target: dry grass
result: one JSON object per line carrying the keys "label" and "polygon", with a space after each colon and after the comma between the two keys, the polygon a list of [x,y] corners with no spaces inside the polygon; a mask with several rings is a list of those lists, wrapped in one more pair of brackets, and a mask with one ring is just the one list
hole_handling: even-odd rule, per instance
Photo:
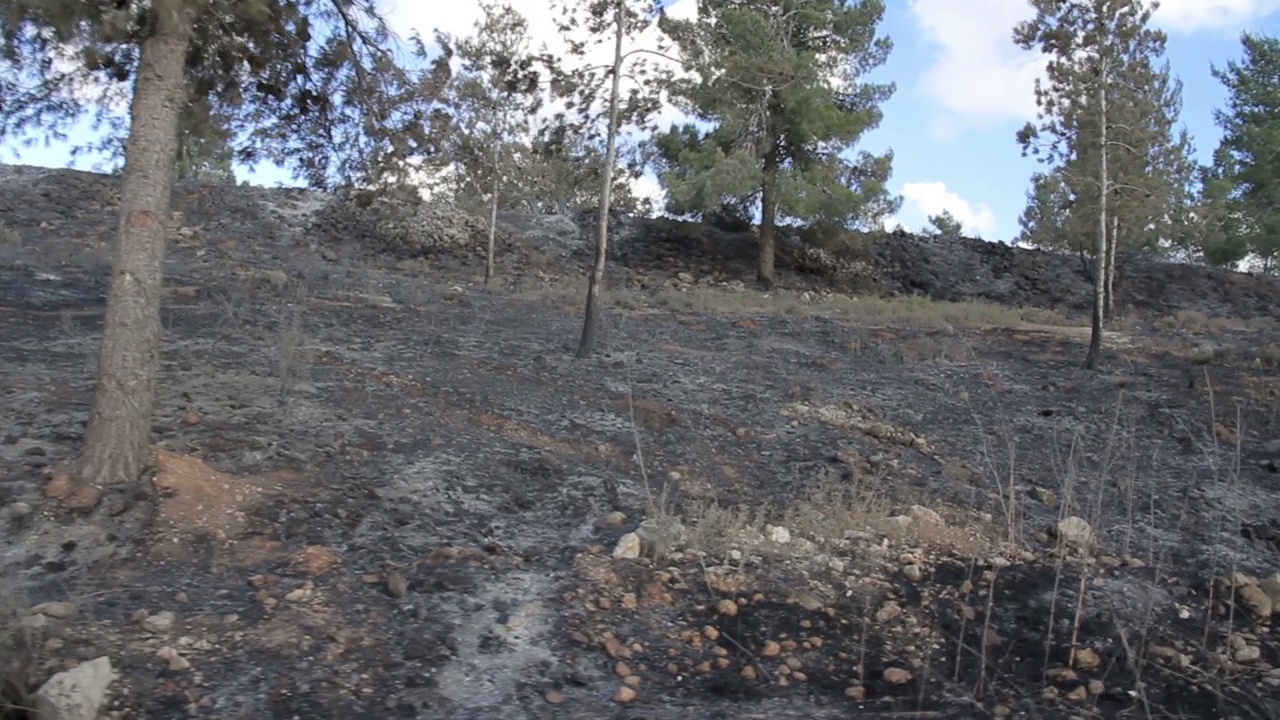
{"label": "dry grass", "polygon": [[0,222],[0,246],[16,246],[21,244],[22,240],[19,233],[2,222]]}
{"label": "dry grass", "polygon": [[1277,329],[1280,325],[1274,318],[1264,317],[1247,318],[1211,317],[1202,312],[1194,310],[1182,310],[1172,315],[1163,317],[1156,321],[1155,326],[1158,330],[1177,332],[1200,333],[1209,334],[1236,331],[1258,332]]}
{"label": "dry grass", "polygon": [[[971,328],[1016,327],[1026,324],[1057,326],[1077,326],[1083,321],[1065,317],[1053,311],[1036,308],[1013,308],[979,301],[947,302],[918,297],[885,298],[836,294],[822,295],[781,290],[768,293],[699,287],[684,289],[665,286],[654,290],[608,289],[603,297],[610,305],[627,310],[662,309],[711,315],[728,314],[778,314],[802,317],[823,316],[924,328],[966,327]],[[569,303],[580,302],[585,295],[585,279],[574,278],[545,284],[516,292],[516,298],[526,300],[549,300]]]}

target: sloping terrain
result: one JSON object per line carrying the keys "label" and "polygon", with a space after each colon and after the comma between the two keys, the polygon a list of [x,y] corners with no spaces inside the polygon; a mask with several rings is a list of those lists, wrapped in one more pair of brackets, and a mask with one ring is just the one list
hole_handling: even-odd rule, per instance
{"label": "sloping terrain", "polygon": [[[0,218],[21,240],[0,250],[0,583],[15,620],[3,647],[30,651],[25,688],[74,663],[106,654],[120,673],[104,711],[120,718],[412,718],[1273,717],[1280,713],[1280,649],[1272,622],[1280,600],[1280,333],[1271,319],[1280,291],[1273,280],[1138,263],[1120,277],[1120,305],[1134,308],[1108,337],[1107,373],[1079,370],[1087,335],[1067,313],[1080,306],[1076,259],[983,248],[952,262],[938,244],[905,238],[894,262],[926,279],[910,282],[886,260],[881,282],[933,292],[938,300],[827,296],[819,279],[794,273],[768,298],[749,289],[749,261],[705,244],[686,252],[677,236],[626,238],[600,353],[574,362],[585,254],[569,219],[510,218],[499,284],[484,289],[474,257],[378,258],[316,238],[311,219],[323,200],[307,192],[242,188],[182,188],[168,264],[163,375],[154,430],[160,450],[154,497],[111,496],[88,518],[62,511],[60,466],[79,449],[92,391],[116,195],[110,177],[4,167]],[[1024,309],[983,305],[985,273]]]}

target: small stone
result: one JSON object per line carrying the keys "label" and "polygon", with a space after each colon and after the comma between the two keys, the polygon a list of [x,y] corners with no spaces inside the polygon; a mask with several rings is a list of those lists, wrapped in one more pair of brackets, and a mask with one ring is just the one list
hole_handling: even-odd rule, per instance
{"label": "small stone", "polygon": [[547,692],[544,696],[545,701],[550,704],[557,705],[563,703],[566,699],[564,694],[557,690],[552,690]]}
{"label": "small stone", "polygon": [[1074,655],[1074,668],[1078,670],[1089,670],[1097,668],[1101,665],[1101,659],[1095,650],[1085,647],[1077,650]]}
{"label": "small stone", "polygon": [[636,693],[634,689],[626,685],[623,685],[618,688],[613,697],[614,702],[621,703],[631,703],[636,697]]}
{"label": "small stone", "polygon": [[791,540],[791,533],[787,528],[779,526],[765,525],[765,533],[769,540],[778,544],[788,544]]}
{"label": "small stone", "polygon": [[612,554],[615,559],[636,559],[640,557],[642,544],[639,535],[634,532],[629,532],[622,535],[619,539]]}
{"label": "small stone", "polygon": [[76,606],[69,602],[55,601],[39,603],[30,609],[32,612],[49,617],[60,619],[64,619],[72,617],[76,612]]}
{"label": "small stone", "polygon": [[627,609],[635,609],[639,603],[635,593],[625,593],[621,599],[621,605]]}
{"label": "small stone", "polygon": [[387,573],[385,588],[387,594],[394,598],[400,599],[408,596],[408,583],[406,578],[400,571],[393,569]]}
{"label": "small stone", "polygon": [[887,601],[876,613],[876,618],[878,622],[885,623],[889,622],[898,617],[903,613],[902,608],[895,601]]}
{"label": "small stone", "polygon": [[612,511],[601,517],[597,522],[598,526],[604,528],[615,528],[620,527],[627,522],[627,518],[626,514],[619,511]]}
{"label": "small stone", "polygon": [[612,636],[604,638],[603,644],[606,652],[612,659],[630,659],[632,655],[632,651]]}
{"label": "small stone", "polygon": [[1098,679],[1090,680],[1087,685],[1089,693],[1096,696],[1102,694],[1105,690],[1105,685],[1103,681]]}
{"label": "small stone", "polygon": [[739,610],[737,603],[729,599],[721,599],[716,606],[718,613],[729,617],[733,617],[737,615]]}
{"label": "small stone", "polygon": [[175,623],[176,617],[174,613],[170,611],[164,611],[151,615],[142,620],[141,625],[143,629],[153,633],[159,634],[169,632]]}
{"label": "small stone", "polygon": [[625,686],[634,688],[639,686],[642,682],[642,678],[638,675],[632,674],[623,678],[623,682]]}
{"label": "small stone", "polygon": [[713,641],[717,640],[720,635],[718,629],[711,625],[707,625],[702,628],[702,633],[706,639]]}
{"label": "small stone", "polygon": [[748,680],[753,680],[757,679],[757,673],[754,665],[747,664],[740,672],[740,676]]}
{"label": "small stone", "polygon": [[866,688],[860,685],[853,685],[846,688],[844,692],[845,696],[857,701],[861,701],[865,699],[866,695]]}
{"label": "small stone", "polygon": [[191,412],[184,415],[181,420],[182,425],[193,426],[200,424],[201,420],[201,416],[197,413]]}
{"label": "small stone", "polygon": [[624,662],[620,661],[614,665],[614,671],[617,676],[624,678],[633,674],[631,668]]}
{"label": "small stone", "polygon": [[776,642],[771,640],[765,642],[760,652],[760,656],[770,658],[778,656],[781,652],[781,646]]}
{"label": "small stone", "polygon": [[1081,685],[1068,692],[1065,696],[1068,700],[1079,701],[1087,700],[1089,696],[1088,690],[1086,686]]}
{"label": "small stone", "polygon": [[901,569],[902,574],[909,580],[913,582],[919,582],[923,576],[923,571],[920,565],[912,563],[903,566]]}
{"label": "small stone", "polygon": [[884,681],[892,685],[899,685],[907,683],[913,679],[913,675],[910,671],[900,668],[895,668],[891,667],[885,669],[882,676]]}

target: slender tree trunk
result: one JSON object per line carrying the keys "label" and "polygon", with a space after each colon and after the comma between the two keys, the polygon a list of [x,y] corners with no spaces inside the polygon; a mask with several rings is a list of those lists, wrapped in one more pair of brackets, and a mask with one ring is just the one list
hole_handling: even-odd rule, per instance
{"label": "slender tree trunk", "polygon": [[131,119],[120,204],[117,245],[100,350],[97,382],[84,445],[76,467],[78,487],[69,504],[84,510],[95,506],[104,488],[137,482],[152,462],[150,435],[156,379],[159,371],[160,315],[163,263],[171,193],[176,171],[177,132],[186,92],[184,66],[192,32],[192,16],[185,0],[154,0],[155,32],[142,42],[131,107]]}
{"label": "slender tree trunk", "polygon": [[1119,227],[1119,217],[1117,213],[1111,213],[1111,228],[1106,265],[1105,301],[1104,312],[1104,322],[1110,322],[1114,316],[1114,286]]}
{"label": "slender tree trunk", "polygon": [[613,61],[605,160],[602,176],[598,209],[597,238],[594,266],[589,280],[582,333],[576,355],[579,360],[590,356],[595,343],[599,322],[599,297],[604,281],[608,236],[608,223],[614,165],[616,158],[616,149],[620,96],[620,81],[623,58],[623,46],[625,31],[623,0],[615,0],[615,51]]}
{"label": "slender tree trunk", "polygon": [[761,192],[761,221],[758,234],[758,280],[768,290],[772,290],[776,285],[775,258],[776,214],[777,209],[776,182],[779,164],[776,142],[764,158]]}
{"label": "slender tree trunk", "polygon": [[484,284],[488,286],[494,274],[494,265],[496,237],[496,222],[499,200],[499,180],[495,161],[494,173],[495,173],[492,185],[489,212],[489,222],[486,253]]}
{"label": "slender tree trunk", "polygon": [[1094,297],[1092,317],[1090,343],[1085,365],[1086,369],[1093,370],[1097,368],[1102,348],[1103,316],[1105,301],[1106,260],[1108,248],[1108,219],[1107,210],[1108,188],[1108,171],[1107,96],[1106,92],[1107,68],[1105,61],[1098,79],[1098,96],[1100,119],[1099,201],[1096,253],[1094,267]]}

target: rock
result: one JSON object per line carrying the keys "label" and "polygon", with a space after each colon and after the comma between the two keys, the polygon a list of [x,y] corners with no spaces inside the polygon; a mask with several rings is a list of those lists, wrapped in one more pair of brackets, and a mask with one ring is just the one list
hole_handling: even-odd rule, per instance
{"label": "rock", "polygon": [[1089,524],[1083,519],[1077,516],[1069,516],[1059,521],[1055,527],[1056,536],[1065,544],[1080,548],[1087,547],[1092,538],[1092,530]]}
{"label": "rock", "polygon": [[1236,590],[1240,601],[1250,612],[1255,618],[1260,620],[1269,618],[1275,610],[1272,598],[1258,585],[1246,585]]}
{"label": "rock", "polygon": [[946,526],[945,520],[935,511],[927,507],[919,505],[913,505],[908,510],[906,514],[913,522],[922,527],[945,528]]}
{"label": "rock", "polygon": [[149,632],[159,634],[169,632],[173,627],[177,618],[174,613],[170,611],[164,611],[149,616],[140,621],[143,629]]}
{"label": "rock", "polygon": [[42,720],[95,720],[105,696],[106,690],[116,676],[108,657],[103,656],[80,664],[74,668],[55,674],[36,691],[34,698],[36,716]]}
{"label": "rock", "polygon": [[728,599],[721,599],[716,606],[717,612],[728,617],[733,617],[737,615],[739,608],[735,601]]}
{"label": "rock", "polygon": [[1257,587],[1265,593],[1270,599],[1272,603],[1273,612],[1280,611],[1280,573],[1276,573],[1269,577],[1265,578],[1258,583]]}
{"label": "rock", "polygon": [[778,544],[788,544],[791,540],[791,535],[789,529],[779,526],[765,525],[765,533],[769,540]]}
{"label": "rock", "polygon": [[1101,659],[1095,650],[1085,647],[1077,650],[1074,655],[1073,667],[1078,670],[1090,670],[1095,669],[1101,665]]}
{"label": "rock", "polygon": [[1087,687],[1083,685],[1081,685],[1068,692],[1065,696],[1067,699],[1075,701],[1083,701],[1088,699],[1089,695]]}
{"label": "rock", "polygon": [[629,703],[636,699],[636,691],[631,687],[624,684],[618,688],[613,697],[614,702],[621,703]]}
{"label": "rock", "polygon": [[628,532],[620,537],[612,553],[613,557],[617,559],[638,559],[641,553],[642,543],[638,534],[634,532]]}
{"label": "rock", "polygon": [[601,517],[597,522],[597,527],[608,528],[617,528],[626,523],[627,519],[626,514],[619,511],[612,511]]}
{"label": "rock", "polygon": [[76,609],[75,605],[69,602],[64,602],[53,601],[41,603],[31,608],[31,612],[53,618],[64,619],[71,617],[76,613]]}
{"label": "rock", "polygon": [[913,675],[910,671],[900,668],[895,668],[891,667],[884,670],[882,677],[884,681],[892,685],[899,685],[907,683],[913,679]]}
{"label": "rock", "polygon": [[562,704],[565,700],[565,695],[561,692],[557,690],[552,690],[547,692],[544,696],[547,703],[555,705]]}
{"label": "rock", "polygon": [[892,621],[901,615],[903,611],[900,605],[893,601],[887,601],[876,613],[875,617],[878,622],[885,623]]}
{"label": "rock", "polygon": [[763,657],[769,658],[776,657],[781,654],[781,648],[780,644],[771,640],[770,641],[766,641],[761,649],[760,654]]}
{"label": "rock", "polygon": [[923,576],[923,571],[920,565],[913,563],[902,566],[901,570],[902,574],[908,579],[914,582],[919,582]]}
{"label": "rock", "polygon": [[1049,490],[1038,486],[1033,486],[1028,493],[1033,499],[1048,507],[1056,507],[1058,500],[1056,494]]}
{"label": "rock", "polygon": [[180,655],[177,650],[169,646],[163,646],[156,653],[156,657],[167,662],[169,670],[174,671],[181,671],[190,669],[191,663],[185,658]]}
{"label": "rock", "polygon": [[393,569],[388,572],[385,587],[387,594],[394,598],[400,599],[408,596],[408,583],[406,578],[400,571]]}
{"label": "rock", "polygon": [[847,687],[844,692],[845,696],[856,701],[861,701],[865,699],[866,695],[866,688],[860,685],[852,685]]}

